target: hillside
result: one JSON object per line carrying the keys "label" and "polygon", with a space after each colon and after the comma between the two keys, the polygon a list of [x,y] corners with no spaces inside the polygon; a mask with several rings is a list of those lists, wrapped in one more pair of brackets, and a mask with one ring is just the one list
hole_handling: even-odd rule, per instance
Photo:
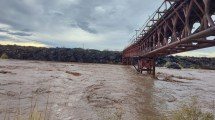
{"label": "hillside", "polygon": [[[72,62],[94,63],[100,63],[121,64],[122,52],[116,51],[101,51],[93,49],[89,49],[75,48],[72,49],[68,48],[47,48],[29,47],[25,47],[13,45],[5,45],[7,46],[0,45],[0,57],[3,58],[17,59],[28,60],[34,60],[51,61]],[[183,67],[183,68],[187,68],[200,69],[198,68],[205,69],[215,69],[215,58],[209,58],[201,57],[203,58],[192,57],[172,56],[164,56],[166,57],[161,57],[157,58],[156,63],[157,67],[163,67],[168,63],[176,63]]]}
{"label": "hillside", "polygon": [[5,54],[11,59],[15,59],[32,60],[52,61],[71,62],[75,62],[94,63],[108,63],[119,64],[121,61],[121,52],[115,51],[102,51],[91,49],[73,48],[74,49],[64,48],[45,48],[31,47],[11,46],[10,45],[4,46],[0,45],[0,55]]}

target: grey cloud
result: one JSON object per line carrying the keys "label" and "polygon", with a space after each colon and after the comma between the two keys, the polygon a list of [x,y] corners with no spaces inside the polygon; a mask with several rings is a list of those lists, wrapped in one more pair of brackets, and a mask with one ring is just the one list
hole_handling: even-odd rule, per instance
{"label": "grey cloud", "polygon": [[84,30],[90,33],[94,33],[94,34],[98,32],[94,29],[93,29],[88,25],[90,24],[84,21],[80,21],[77,23],[78,27],[79,27]]}
{"label": "grey cloud", "polygon": [[23,32],[8,32],[8,34],[19,36],[31,36],[32,34],[27,33]]}
{"label": "grey cloud", "polygon": [[6,33],[11,35],[22,36],[31,36],[32,34],[24,32],[10,32],[9,30],[2,28],[0,28],[0,32]]}
{"label": "grey cloud", "polygon": [[58,11],[54,10],[49,13],[52,14],[53,14],[57,16],[63,16],[64,14],[65,13]]}
{"label": "grey cloud", "polygon": [[[50,34],[60,34],[64,32],[78,27],[89,33],[94,34],[99,34],[105,37],[100,41],[98,46],[103,46],[108,45],[106,48],[113,46],[117,47],[115,44],[114,40],[118,40],[117,43],[122,49],[133,34],[135,29],[139,28],[143,24],[150,14],[154,12],[163,0],[156,1],[146,0],[81,0],[1,0],[0,9],[0,23],[4,23],[10,25],[13,30],[3,31],[5,30],[0,29],[0,32],[6,32],[10,31],[9,34],[21,37],[27,37],[33,41],[31,35],[35,33]],[[57,47],[57,44],[62,43],[69,44],[74,42],[67,41],[62,39],[58,41],[46,40],[37,38],[47,44],[55,44]],[[105,38],[110,32],[119,33],[112,37],[113,41],[107,38]],[[15,32],[10,32],[14,30]],[[124,35],[127,34],[127,36]]]}
{"label": "grey cloud", "polygon": [[0,28],[0,32],[8,33],[7,32],[9,31],[3,28]]}
{"label": "grey cloud", "polygon": [[32,32],[32,30],[30,29],[24,28],[26,29],[22,29],[21,31],[26,32]]}
{"label": "grey cloud", "polygon": [[34,8],[32,6],[34,5],[30,5],[29,2],[24,2],[27,0],[18,0],[20,1],[14,0],[1,0],[0,9],[0,15],[4,17],[2,17],[0,18],[0,22],[3,23],[11,25],[13,27],[18,30],[25,29],[27,28],[28,24],[30,24],[30,17],[35,14]]}
{"label": "grey cloud", "polygon": [[5,39],[10,39],[10,37],[6,36],[0,35],[0,41],[7,40]]}
{"label": "grey cloud", "polygon": [[[21,25],[24,24],[20,21],[16,21],[12,19],[8,19],[2,18],[0,16],[0,23],[8,24],[9,25],[13,27],[14,29],[19,30],[27,29],[27,26],[25,25]],[[0,13],[0,15],[1,15],[1,14]]]}

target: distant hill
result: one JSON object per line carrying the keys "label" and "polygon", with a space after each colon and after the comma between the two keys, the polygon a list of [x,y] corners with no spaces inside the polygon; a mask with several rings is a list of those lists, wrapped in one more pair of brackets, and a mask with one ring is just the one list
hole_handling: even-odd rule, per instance
{"label": "distant hill", "polygon": [[[118,51],[107,51],[109,50],[101,51],[93,49],[72,48],[74,49],[66,48],[45,48],[31,47],[27,47],[12,45],[0,45],[0,57],[3,58],[15,59],[30,60],[54,61],[69,62],[73,62],[94,63],[100,63],[121,64],[122,52]],[[161,57],[157,58],[156,63],[157,67],[163,67],[168,63],[175,63],[179,64],[182,68],[187,68],[200,69],[198,68],[205,69],[210,69],[215,70],[215,58],[209,58],[201,57],[203,58],[192,57],[172,56],[164,56],[166,57]]]}
{"label": "distant hill", "polygon": [[7,46],[0,45],[0,56],[5,55],[3,56],[7,55],[9,59],[14,59],[33,60],[52,61],[71,62],[75,62],[94,63],[105,63],[120,64],[121,62],[121,52],[115,51],[102,51],[91,49],[73,48],[74,49],[64,48],[45,48],[31,47],[27,47],[11,45],[5,45]]}

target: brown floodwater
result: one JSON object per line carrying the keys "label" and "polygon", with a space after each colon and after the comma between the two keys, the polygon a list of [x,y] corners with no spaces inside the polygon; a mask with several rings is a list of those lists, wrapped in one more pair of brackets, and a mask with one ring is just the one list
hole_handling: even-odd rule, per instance
{"label": "brown floodwater", "polygon": [[31,61],[9,60],[0,60],[0,120],[4,120],[4,116],[12,118],[19,112],[24,116],[32,111],[35,105],[38,111],[47,111],[46,114],[51,120],[118,120],[150,120],[164,114],[167,115],[169,114],[184,102],[189,102],[192,96],[196,96],[198,99],[203,110],[215,114],[215,71],[203,70],[194,70],[190,69],[176,70],[161,68],[157,68],[157,75],[158,79],[154,79],[147,75],[138,73],[130,66],[117,65],[99,64],[60,63],[54,62]]}

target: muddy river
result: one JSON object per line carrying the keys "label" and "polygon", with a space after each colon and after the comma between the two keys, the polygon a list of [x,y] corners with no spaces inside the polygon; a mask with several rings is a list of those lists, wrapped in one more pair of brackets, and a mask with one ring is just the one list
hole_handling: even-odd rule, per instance
{"label": "muddy river", "polygon": [[30,61],[8,60],[0,60],[0,120],[4,120],[4,116],[13,118],[18,112],[23,116],[30,113],[32,108],[35,108],[39,111],[45,111],[47,117],[51,120],[132,120],[150,120],[164,114],[169,114],[183,103],[190,100],[192,96],[196,96],[198,99],[204,111],[215,113],[215,71],[186,69],[180,70],[172,70],[164,68],[157,68],[157,79],[154,79],[144,74],[139,74],[131,66],[96,64],[63,63],[52,62]]}

